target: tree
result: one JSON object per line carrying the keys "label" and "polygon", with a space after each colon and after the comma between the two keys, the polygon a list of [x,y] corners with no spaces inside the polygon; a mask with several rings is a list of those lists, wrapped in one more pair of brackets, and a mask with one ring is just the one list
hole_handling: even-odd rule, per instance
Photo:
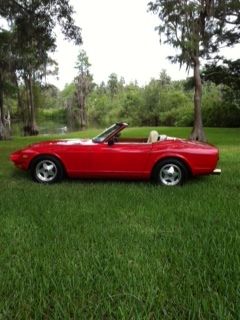
{"label": "tree", "polygon": [[239,32],[240,28],[240,0],[215,0],[214,13],[214,18],[217,19],[218,27],[215,34],[216,38],[215,46],[218,47],[222,44],[229,47],[234,45],[240,42]]}
{"label": "tree", "polygon": [[143,125],[150,125],[159,126],[160,124],[161,99],[161,87],[160,82],[159,80],[151,79],[151,80],[147,86],[145,86],[143,93],[143,104],[141,108],[141,120]]}
{"label": "tree", "polygon": [[179,50],[175,56],[169,57],[172,62],[176,63],[180,63],[180,68],[184,63],[188,68],[193,67],[195,91],[194,96],[194,124],[190,139],[200,140],[204,141],[206,139],[203,129],[201,107],[202,85],[200,73],[200,58],[209,58],[212,54],[218,52],[218,43],[226,43],[226,45],[232,45],[238,42],[237,32],[236,27],[239,23],[239,11],[240,5],[238,1],[220,0],[216,1],[210,0],[157,0],[149,3],[149,10],[158,14],[161,22],[158,28],[159,33],[166,36],[164,43],[168,43]]}
{"label": "tree", "polygon": [[[65,36],[66,40],[67,39],[73,40],[77,45],[82,43],[81,31],[79,27],[75,25],[74,21],[73,16],[74,11],[68,0],[36,0],[32,1],[26,0],[1,0],[0,5],[0,16],[4,17],[13,24],[18,19],[28,18],[31,17],[35,19],[32,22],[32,28],[36,27],[39,28],[38,31],[42,31],[48,37],[45,41],[49,40],[49,35],[55,40],[54,28],[58,22],[59,26],[60,25],[62,32]],[[25,33],[29,31],[25,29]],[[37,25],[33,24],[37,22]]]}
{"label": "tree", "polygon": [[145,96],[143,96],[143,94],[144,90],[138,86],[132,83],[133,84],[129,84],[124,87],[124,93],[119,114],[120,119],[122,119],[127,122],[131,123],[131,125],[138,125],[143,122],[144,114],[145,114],[144,110],[147,108],[144,108],[143,103]]}
{"label": "tree", "polygon": [[89,62],[86,52],[83,49],[79,54],[75,68],[78,70],[78,76],[75,78],[76,94],[78,108],[78,112],[79,111],[77,116],[80,128],[83,129],[87,126],[87,118],[86,101],[87,97],[93,88],[93,79],[91,74],[90,73],[89,69],[91,65]]}
{"label": "tree", "polygon": [[171,82],[171,78],[167,73],[165,69],[163,69],[162,71],[161,69],[160,76],[160,84],[163,88],[164,87],[170,84]]}
{"label": "tree", "polygon": [[63,33],[67,39],[74,40],[77,45],[82,43],[80,28],[75,25],[72,15],[74,11],[68,0],[46,0],[42,1],[38,0],[33,1],[23,0],[5,0],[0,6],[0,16],[11,22],[11,26],[15,33],[16,37],[14,43],[14,54],[18,61],[16,67],[26,86],[29,115],[26,126],[29,134],[34,134],[36,130],[35,108],[34,101],[33,88],[37,75],[37,71],[48,63],[49,59],[48,54],[56,49],[56,36],[54,29],[57,23],[60,25]]}
{"label": "tree", "polygon": [[113,73],[109,75],[108,84],[108,86],[111,98],[113,99],[114,97],[118,92],[119,88],[119,84],[118,77],[116,73]]}
{"label": "tree", "polygon": [[217,64],[218,63],[210,64],[206,64],[202,72],[202,76],[203,80],[208,81],[214,82],[216,85],[223,84],[235,90],[239,90],[240,86],[240,59],[234,60],[234,61],[226,59],[224,59],[221,65]]}
{"label": "tree", "polygon": [[11,60],[12,62],[11,53],[11,42],[12,36],[11,32],[10,32],[6,30],[1,30],[0,33],[0,140],[4,140],[8,138],[10,133],[8,132],[5,121],[4,99],[4,95],[6,87],[11,77],[10,72],[11,74]]}
{"label": "tree", "polygon": [[228,110],[225,110],[222,123],[227,123],[228,126],[240,126],[240,59],[234,60],[235,61],[224,59],[221,65],[216,63],[209,65],[211,64],[206,64],[202,72],[202,77],[205,81],[209,81],[215,84],[221,88],[221,95],[224,101],[223,103],[225,107],[227,106]]}

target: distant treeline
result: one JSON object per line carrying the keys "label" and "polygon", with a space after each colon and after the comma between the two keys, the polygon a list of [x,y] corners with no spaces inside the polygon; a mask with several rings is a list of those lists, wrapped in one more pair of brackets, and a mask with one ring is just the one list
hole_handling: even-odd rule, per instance
{"label": "distant treeline", "polygon": [[[117,75],[113,74],[109,76],[109,80],[106,84],[103,82],[99,85],[94,85],[92,90],[87,99],[86,108],[89,127],[104,127],[116,121],[125,121],[134,126],[193,126],[193,90],[191,84],[191,80],[172,81],[165,71],[161,71],[159,79],[153,79],[145,86],[140,86],[136,83],[126,84],[123,78],[118,79]],[[57,126],[61,124],[67,125],[70,130],[79,129],[79,125],[74,113],[78,108],[75,97],[75,92],[76,88],[74,83],[68,85],[61,91],[51,85],[41,86],[36,83],[34,87],[34,97],[36,106],[38,126],[43,127],[50,123]],[[224,85],[216,85],[212,82],[206,81],[203,86],[202,109],[204,126],[213,127],[238,127],[240,124],[240,106],[238,96],[235,91]],[[19,123],[21,118],[17,106],[17,100],[13,97],[6,101],[11,111],[12,117],[15,123]]]}

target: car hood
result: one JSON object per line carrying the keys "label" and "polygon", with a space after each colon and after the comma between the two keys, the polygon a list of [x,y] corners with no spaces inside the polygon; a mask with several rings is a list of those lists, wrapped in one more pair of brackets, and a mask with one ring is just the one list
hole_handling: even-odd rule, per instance
{"label": "car hood", "polygon": [[92,139],[60,139],[61,140],[42,141],[44,142],[35,143],[29,146],[31,148],[36,149],[34,148],[48,147],[53,148],[51,147],[59,146],[63,146],[80,145],[92,145],[93,143]]}

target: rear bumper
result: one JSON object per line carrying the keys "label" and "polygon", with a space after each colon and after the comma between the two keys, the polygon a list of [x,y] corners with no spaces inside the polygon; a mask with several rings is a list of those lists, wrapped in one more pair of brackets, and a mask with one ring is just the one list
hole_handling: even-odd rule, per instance
{"label": "rear bumper", "polygon": [[213,171],[211,174],[214,175],[220,175],[221,173],[221,169],[217,168],[214,170]]}

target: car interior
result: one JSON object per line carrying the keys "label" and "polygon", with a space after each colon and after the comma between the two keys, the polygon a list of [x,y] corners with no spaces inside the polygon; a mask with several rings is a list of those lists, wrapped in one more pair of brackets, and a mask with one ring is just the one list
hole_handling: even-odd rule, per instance
{"label": "car interior", "polygon": [[143,143],[147,143],[151,144],[156,142],[161,141],[167,140],[167,135],[161,135],[155,130],[151,130],[149,134],[148,138],[130,138],[120,137],[120,134],[117,134],[114,138],[114,142],[123,142]]}

